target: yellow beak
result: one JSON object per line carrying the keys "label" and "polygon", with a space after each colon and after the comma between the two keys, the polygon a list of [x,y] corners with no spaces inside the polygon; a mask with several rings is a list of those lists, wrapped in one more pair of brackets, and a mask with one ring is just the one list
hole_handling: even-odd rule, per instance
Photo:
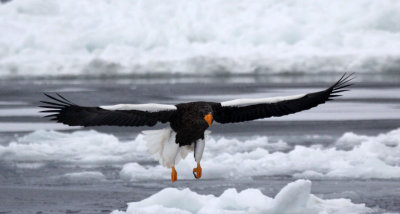
{"label": "yellow beak", "polygon": [[204,120],[207,122],[210,127],[213,121],[213,117],[210,113],[208,114],[205,116],[204,115]]}

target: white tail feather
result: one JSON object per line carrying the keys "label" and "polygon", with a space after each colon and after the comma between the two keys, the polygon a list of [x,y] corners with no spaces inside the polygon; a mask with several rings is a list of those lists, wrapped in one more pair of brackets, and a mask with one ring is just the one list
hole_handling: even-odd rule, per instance
{"label": "white tail feather", "polygon": [[147,143],[148,150],[160,164],[166,167],[171,167],[178,163],[182,159],[183,159],[187,156],[189,152],[193,151],[193,145],[187,146],[179,147],[179,145],[175,143],[175,138],[176,134],[170,127],[158,130],[149,130],[143,131],[144,139]]}
{"label": "white tail feather", "polygon": [[160,160],[162,156],[164,148],[164,144],[170,139],[171,131],[173,131],[169,128],[164,128],[166,129],[154,130],[146,130],[141,132],[144,136],[144,141],[146,141],[146,144],[149,152],[153,155],[156,160]]}

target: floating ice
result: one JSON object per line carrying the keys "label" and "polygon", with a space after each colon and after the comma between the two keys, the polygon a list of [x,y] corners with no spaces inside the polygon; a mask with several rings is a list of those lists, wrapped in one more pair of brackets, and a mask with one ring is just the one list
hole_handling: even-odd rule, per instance
{"label": "floating ice", "polygon": [[210,0],[181,2],[176,0],[166,2],[161,0],[135,1],[86,0],[77,2],[58,0],[24,0],[0,4],[0,76],[51,75],[118,75],[170,73],[196,75],[238,73],[242,74],[284,72],[346,71],[397,71],[399,67],[400,49],[400,1],[355,0],[317,1],[268,0],[264,1],[214,1]]}
{"label": "floating ice", "polygon": [[[266,137],[260,137],[246,141],[239,141],[235,139],[225,139],[215,140],[211,137],[206,143],[206,147],[202,162],[203,172],[202,179],[213,178],[247,178],[250,176],[290,176],[304,178],[400,178],[400,128],[390,132],[373,137],[346,133],[332,147],[314,146],[309,147],[303,146],[296,146],[288,152],[281,152],[275,147],[282,148],[282,143],[270,143]],[[158,165],[154,166],[143,166],[136,163],[129,163],[124,166],[120,174],[122,178],[128,181],[136,181],[144,179],[156,179],[160,177],[167,179],[169,178],[169,170]],[[192,158],[189,157],[179,163],[176,167],[179,179],[193,179],[191,169],[196,165]]]}
{"label": "floating ice", "polygon": [[311,181],[305,180],[298,180],[288,184],[273,198],[266,196],[258,189],[247,189],[239,192],[235,189],[227,189],[219,197],[212,195],[201,195],[188,189],[179,190],[174,188],[167,188],[141,201],[128,203],[128,207],[126,212],[120,211],[115,211],[111,214],[123,214],[144,213],[148,214],[155,213],[162,213],[187,214],[194,213],[198,214],[215,213],[236,213],[234,214],[250,213],[254,214],[259,213],[283,214],[296,213],[305,213],[309,214],[326,213],[370,213],[374,211],[362,204],[354,204],[348,199],[336,199],[324,200],[311,194]]}
{"label": "floating ice", "polygon": [[[219,178],[240,179],[255,176],[290,176],[302,178],[380,178],[385,179],[400,178],[400,128],[392,131],[375,136],[368,136],[346,133],[334,143],[327,146],[291,146],[281,140],[272,141],[267,137],[251,137],[245,140],[234,138],[221,138],[209,136],[206,140],[206,146],[202,161],[203,172],[202,179]],[[121,166],[120,176],[124,181],[133,182],[147,180],[170,179],[170,170],[153,161],[142,135],[138,135],[136,139],[123,141],[112,135],[91,131],[78,131],[70,133],[62,133],[54,131],[36,131],[15,140],[7,145],[0,145],[0,161],[14,162],[18,166],[23,167],[30,163],[38,163],[55,162],[78,165],[88,167],[103,165],[110,165]],[[176,166],[179,179],[193,179],[192,169],[196,164],[192,154],[190,154]]]}
{"label": "floating ice", "polygon": [[54,176],[49,179],[57,181],[57,183],[69,184],[73,183],[86,184],[92,184],[95,182],[102,182],[106,181],[106,177],[100,172],[96,171],[85,171],[81,172],[77,172],[67,173],[60,176]]}
{"label": "floating ice", "polygon": [[24,136],[13,142],[7,145],[0,145],[0,154],[1,160],[20,162],[44,162],[48,161],[84,165],[99,165],[125,163],[130,161],[147,160],[146,147],[141,142],[140,138],[137,143],[128,141],[126,142],[120,142],[114,135],[104,134],[94,131],[78,131],[71,133],[64,133],[53,131],[46,131],[40,130]]}
{"label": "floating ice", "polygon": [[83,171],[85,172],[81,172],[67,173],[62,176],[62,177],[79,180],[82,179],[88,180],[95,179],[95,180],[97,179],[101,180],[106,178],[105,177],[101,172],[93,171]]}

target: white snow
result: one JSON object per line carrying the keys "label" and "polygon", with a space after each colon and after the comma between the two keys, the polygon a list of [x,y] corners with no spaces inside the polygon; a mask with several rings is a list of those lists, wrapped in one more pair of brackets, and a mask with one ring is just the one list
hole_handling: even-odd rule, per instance
{"label": "white snow", "polygon": [[333,199],[325,200],[311,194],[311,181],[305,180],[298,180],[288,184],[273,198],[267,196],[257,189],[246,189],[240,192],[235,189],[226,189],[220,196],[208,195],[202,195],[187,189],[180,190],[175,188],[166,188],[155,194],[141,201],[128,203],[128,207],[126,211],[113,211],[112,214],[131,214],[142,213],[149,214],[153,213],[178,214],[204,214],[211,213],[220,214],[224,213],[247,214],[267,213],[274,214],[280,214],[305,213],[309,214],[326,213],[371,213],[374,211],[363,204],[354,204],[348,199]]}
{"label": "white snow", "polygon": [[361,71],[374,72],[398,70],[400,54],[400,2],[387,0],[377,1],[373,0],[299,1],[288,0],[242,1],[205,0],[201,1],[167,1],[157,0],[143,1],[83,0],[78,2],[58,0],[27,0],[15,1],[0,5],[0,76],[10,77],[14,76],[67,75],[105,75],[167,73],[195,75],[237,73],[245,74],[256,73],[338,71]]}
{"label": "white snow", "polygon": [[153,112],[177,110],[177,107],[173,105],[172,105],[149,103],[150,104],[121,104],[106,106],[100,106],[100,108],[108,110],[135,110],[142,111]]}
{"label": "white snow", "polygon": [[[255,136],[244,139],[230,138],[206,137],[205,149],[201,163],[203,169],[202,179],[222,178],[237,179],[247,179],[253,176],[292,176],[298,178],[357,178],[366,179],[370,178],[393,179],[400,179],[400,128],[392,131],[375,136],[365,136],[349,132],[340,137],[337,141],[329,146],[320,145],[308,146],[299,145],[292,147],[282,140],[272,141],[267,137]],[[139,182],[146,180],[170,179],[170,170],[158,164],[149,162],[154,158],[148,151],[144,136],[140,134],[135,139],[122,141],[110,134],[106,134],[93,131],[77,131],[70,133],[64,133],[53,131],[36,131],[30,134],[20,137],[6,145],[0,145],[0,161],[6,161],[18,163],[23,167],[30,163],[63,162],[63,163],[88,167],[103,165],[121,166],[120,177],[127,182]],[[192,169],[197,165],[192,154],[183,159],[176,167],[179,179],[193,179]],[[314,136],[317,140],[319,136]]]}

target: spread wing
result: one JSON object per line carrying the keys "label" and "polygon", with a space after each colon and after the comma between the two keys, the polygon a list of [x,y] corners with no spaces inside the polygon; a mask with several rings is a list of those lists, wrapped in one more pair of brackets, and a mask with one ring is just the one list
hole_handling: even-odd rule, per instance
{"label": "spread wing", "polygon": [[214,120],[220,123],[230,123],[248,121],[262,118],[275,117],[291,114],[312,108],[331,100],[342,95],[338,94],[347,90],[346,88],[353,84],[348,83],[353,79],[352,74],[348,75],[344,74],[335,84],[325,90],[313,93],[296,95],[292,96],[251,99],[240,99],[218,103],[213,105],[213,114]]}
{"label": "spread wing", "polygon": [[118,126],[153,126],[158,122],[166,123],[170,121],[177,109],[175,105],[151,104],[121,104],[109,106],[90,107],[78,106],[57,93],[58,97],[52,96],[45,94],[49,98],[52,100],[48,101],[40,101],[46,105],[40,106],[41,107],[47,109],[40,112],[48,113],[50,114],[44,117],[48,117],[58,122],[72,126],[99,126],[103,125]]}

